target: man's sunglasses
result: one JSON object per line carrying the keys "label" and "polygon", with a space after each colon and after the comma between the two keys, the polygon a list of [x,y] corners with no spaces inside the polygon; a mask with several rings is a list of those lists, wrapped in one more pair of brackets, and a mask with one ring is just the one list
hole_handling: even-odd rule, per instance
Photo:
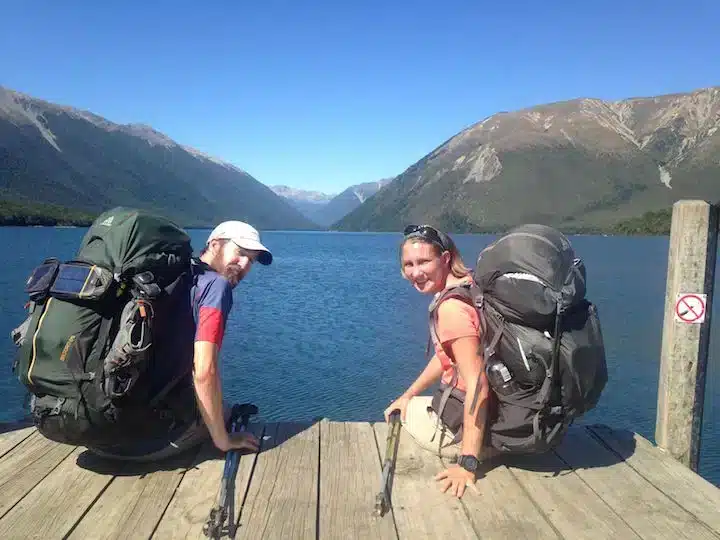
{"label": "man's sunglasses", "polygon": [[443,240],[439,232],[434,228],[428,225],[409,225],[405,228],[403,233],[405,237],[412,236],[419,236],[428,240],[438,245],[441,249],[446,250],[448,249]]}

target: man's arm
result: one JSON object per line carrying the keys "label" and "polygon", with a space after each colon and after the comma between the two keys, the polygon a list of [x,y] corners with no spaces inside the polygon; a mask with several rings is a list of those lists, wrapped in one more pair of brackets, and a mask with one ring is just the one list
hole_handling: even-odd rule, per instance
{"label": "man's arm", "polygon": [[223,451],[227,451],[231,445],[225,424],[223,410],[222,387],[219,366],[219,357],[229,313],[232,306],[232,289],[226,280],[218,278],[211,281],[204,286],[195,300],[198,304],[194,346],[193,369],[193,379],[197,401],[201,414],[216,447]]}
{"label": "man's arm", "polygon": [[227,451],[230,447],[230,442],[224,420],[222,392],[222,386],[219,374],[218,365],[219,349],[215,343],[206,341],[196,341],[194,347],[194,368],[193,373],[194,385],[200,411],[214,443],[216,447],[222,451]]}

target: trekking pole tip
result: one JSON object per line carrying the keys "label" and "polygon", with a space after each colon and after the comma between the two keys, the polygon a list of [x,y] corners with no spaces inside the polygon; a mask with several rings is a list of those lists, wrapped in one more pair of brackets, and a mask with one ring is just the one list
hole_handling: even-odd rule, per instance
{"label": "trekking pole tip", "polygon": [[375,505],[374,509],[373,514],[378,517],[383,517],[387,510],[387,503],[386,498],[382,492],[376,495]]}

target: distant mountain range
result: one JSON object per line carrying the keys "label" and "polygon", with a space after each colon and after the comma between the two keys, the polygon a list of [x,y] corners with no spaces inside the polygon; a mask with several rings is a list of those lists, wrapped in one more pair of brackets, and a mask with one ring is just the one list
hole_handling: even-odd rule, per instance
{"label": "distant mountain range", "polygon": [[610,102],[589,98],[542,105],[513,112],[500,112],[463,130],[412,165],[374,197],[341,219],[334,227],[341,230],[400,230],[406,223],[429,222],[449,230],[474,231],[497,231],[523,222],[539,222],[575,231],[606,229],[620,221],[668,208],[680,198],[698,198],[714,202],[720,200],[720,88],[712,87],[691,92]]}
{"label": "distant mountain range", "polygon": [[293,188],[283,185],[269,186],[276,194],[282,197],[303,214],[307,218],[322,227],[322,211],[332,199],[334,195],[324,193],[317,191],[311,191]]}
{"label": "distant mountain range", "polygon": [[184,226],[211,226],[224,219],[244,219],[263,229],[314,229],[318,227],[285,199],[241,169],[176,142],[149,126],[138,124],[118,125],[90,112],[50,103],[0,86],[0,200],[14,202],[31,207],[37,203],[57,205],[96,215],[107,208],[118,205],[134,206],[161,212]]}
{"label": "distant mountain range", "polygon": [[339,194],[326,194],[315,191],[308,191],[290,188],[286,186],[271,186],[274,192],[284,197],[309,219],[324,227],[329,227],[354,209],[358,207],[393,179],[389,178],[374,182],[368,182],[351,186]]}

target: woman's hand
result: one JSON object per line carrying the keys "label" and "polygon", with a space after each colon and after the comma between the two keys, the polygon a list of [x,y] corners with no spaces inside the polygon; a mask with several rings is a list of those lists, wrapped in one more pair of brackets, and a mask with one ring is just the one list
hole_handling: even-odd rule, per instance
{"label": "woman's hand", "polygon": [[404,394],[388,405],[384,412],[385,421],[389,423],[389,417],[391,413],[395,410],[400,410],[401,419],[404,423],[405,420],[406,410],[410,400],[411,396]]}
{"label": "woman's hand", "polygon": [[401,420],[405,421],[407,407],[411,399],[420,394],[442,376],[443,368],[438,356],[434,354],[423,371],[413,383],[408,387],[404,393],[387,407],[384,412],[385,421],[389,423],[389,417],[393,410],[400,410]]}
{"label": "woman's hand", "polygon": [[458,465],[452,465],[436,475],[435,480],[442,481],[440,488],[443,493],[447,492],[450,488],[450,494],[462,499],[466,487],[473,485],[476,480],[475,473],[469,471]]}

